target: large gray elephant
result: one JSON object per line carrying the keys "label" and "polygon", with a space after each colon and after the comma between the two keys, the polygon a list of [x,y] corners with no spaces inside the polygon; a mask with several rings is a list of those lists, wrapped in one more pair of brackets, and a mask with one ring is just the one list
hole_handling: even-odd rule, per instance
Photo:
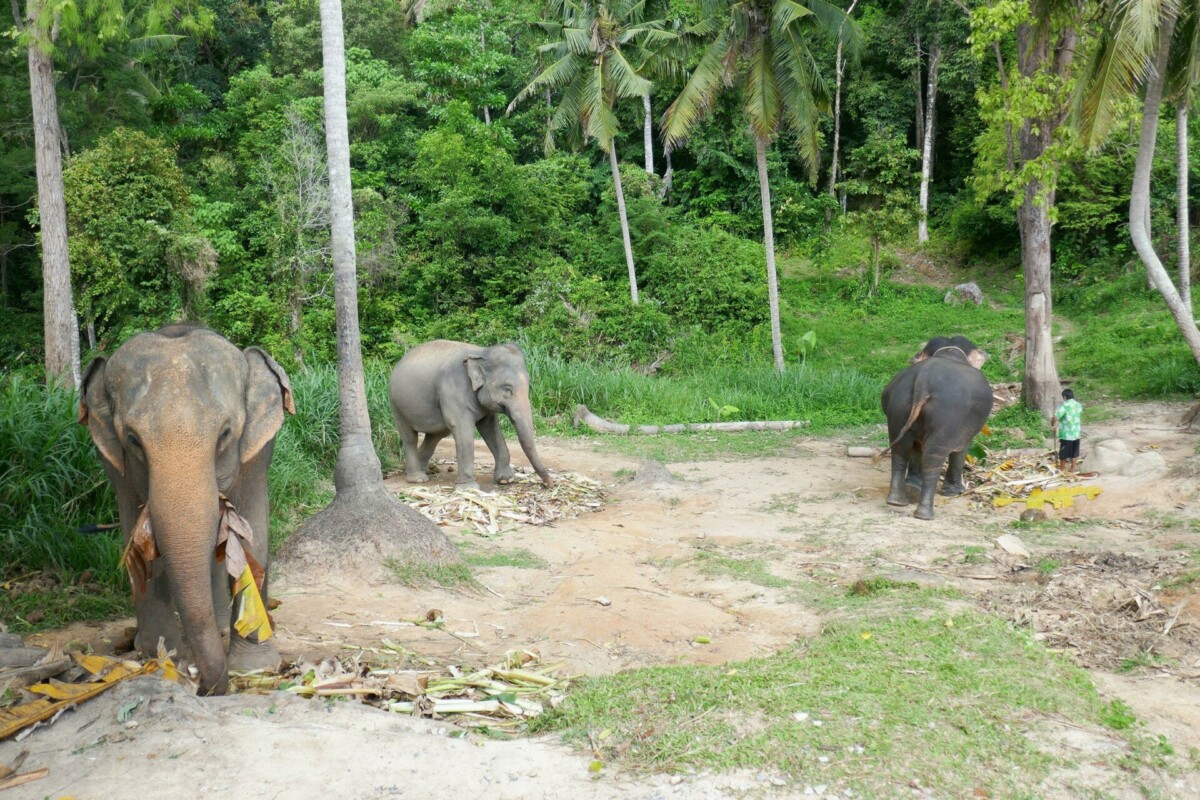
{"label": "large gray elephant", "polygon": [[[449,434],[454,437],[458,469],[457,484],[477,488],[473,463],[475,430],[479,431],[495,459],[494,478],[498,484],[507,484],[515,478],[498,416],[501,412],[511,419],[523,451],[546,487],[554,483],[535,446],[528,371],[522,351],[516,344],[504,344],[486,348],[456,341],[436,340],[411,348],[395,367],[390,380],[389,394],[395,422],[403,444],[407,478],[411,483],[428,481],[427,468],[438,443]],[[419,446],[416,434],[425,434]]]}
{"label": "large gray elephant", "polygon": [[[263,569],[261,596],[264,609],[268,601],[265,571],[268,564],[268,470],[275,438],[288,412],[294,413],[291,387],[285,371],[264,351],[253,347],[241,351],[218,333],[196,326],[174,325],[131,337],[108,358],[94,358],[83,374],[79,420],[87,425],[116,495],[128,552],[138,550],[139,567],[129,565],[135,588],[138,650],[153,656],[161,637],[167,648],[183,653],[185,642],[200,673],[201,692],[220,695],[227,689],[228,669],[276,668],[280,654],[260,630],[241,635],[230,616],[230,565],[238,563],[236,545]],[[219,535],[239,540],[221,547],[222,564],[217,561]],[[242,520],[249,524],[249,534],[241,536],[229,527],[243,528]],[[221,632],[229,625],[228,649],[222,643]]]}
{"label": "large gray elephant", "polygon": [[943,464],[949,461],[941,494],[951,496],[965,492],[962,476],[967,447],[986,422],[993,404],[992,389],[980,370],[988,356],[965,337],[933,337],[910,361],[910,366],[896,375],[882,393],[881,401],[888,423],[891,458],[891,480],[887,503],[896,506],[907,506],[906,477],[914,484],[919,474],[920,498],[914,517],[927,520],[934,517],[934,494]]}

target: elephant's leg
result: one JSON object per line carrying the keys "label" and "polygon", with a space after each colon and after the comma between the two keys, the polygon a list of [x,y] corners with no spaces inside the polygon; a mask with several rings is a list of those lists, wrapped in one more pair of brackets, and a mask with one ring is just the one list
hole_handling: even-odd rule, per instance
{"label": "elephant's leg", "polygon": [[419,468],[424,475],[428,473],[430,461],[439,443],[445,438],[445,434],[424,433],[417,454],[419,462]]}
{"label": "elephant's leg", "polygon": [[144,593],[136,602],[137,631],[134,643],[136,649],[149,658],[156,658],[160,639],[167,651],[174,651],[177,658],[184,656],[182,628],[176,616],[170,589],[169,579],[166,573],[166,560],[160,557],[150,562],[151,574]]}
{"label": "elephant's leg", "polygon": [[[250,525],[252,533],[250,542],[244,546],[246,550],[263,568],[265,572],[260,594],[264,609],[269,609],[269,515],[267,473],[273,449],[273,442],[244,466],[238,480],[229,492],[230,500]],[[226,604],[218,607],[218,616],[227,617],[230,625],[227,666],[230,671],[277,671],[281,663],[281,658],[273,639],[260,642],[256,638],[247,638],[238,633],[236,625],[237,602],[231,608],[227,599]],[[233,580],[224,569],[224,564],[214,565],[225,587],[225,597],[229,597]],[[227,615],[219,610],[230,609]]]}
{"label": "elephant's leg", "polygon": [[515,477],[515,473],[511,465],[510,455],[504,438],[502,429],[497,415],[493,413],[485,416],[477,423],[477,428],[485,441],[494,458],[495,464],[493,475],[496,484],[507,484],[512,482]]}
{"label": "elephant's leg", "polygon": [[919,490],[922,485],[922,455],[921,451],[914,449],[910,454],[908,461],[906,480],[907,485]]}
{"label": "elephant's leg", "polygon": [[934,518],[934,497],[941,470],[945,457],[936,457],[932,454],[926,452],[923,457],[922,484],[921,497],[913,517],[924,520],[930,520]]}
{"label": "elephant's leg", "polygon": [[417,432],[410,424],[397,414],[395,418],[395,423],[402,442],[406,471],[406,479],[410,482],[428,482],[427,466],[422,468],[417,439]]}
{"label": "elephant's leg", "polygon": [[893,449],[891,456],[891,475],[890,490],[886,501],[889,505],[898,506],[906,506],[909,502],[905,488],[905,475],[908,468],[909,460],[908,454]]}
{"label": "elephant's leg", "polygon": [[963,480],[963,471],[965,462],[966,450],[949,453],[947,470],[941,491],[943,496],[955,496],[963,494],[966,490]]}
{"label": "elephant's leg", "polygon": [[474,422],[468,424],[458,423],[451,425],[451,434],[454,438],[458,471],[456,485],[463,488],[479,488],[475,478],[474,459]]}

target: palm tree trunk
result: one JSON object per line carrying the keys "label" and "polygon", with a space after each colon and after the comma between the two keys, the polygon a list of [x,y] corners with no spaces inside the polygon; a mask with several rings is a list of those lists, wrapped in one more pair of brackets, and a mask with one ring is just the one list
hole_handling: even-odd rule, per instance
{"label": "palm tree trunk", "polygon": [[332,257],[334,265],[335,310],[337,335],[340,442],[334,474],[335,494],[332,504],[308,518],[279,551],[279,561],[286,563],[290,573],[309,579],[326,579],[332,567],[338,570],[362,570],[378,579],[386,561],[447,563],[459,560],[455,548],[438,528],[410,507],[402,503],[384,487],[380,462],[372,441],[365,386],[358,316],[356,263],[345,88],[345,63],[341,0],[320,0],[327,151],[328,157]]}
{"label": "palm tree trunk", "polygon": [[1195,359],[1200,364],[1200,334],[1195,321],[1154,249],[1151,237],[1150,214],[1150,188],[1151,170],[1156,144],[1161,101],[1172,36],[1176,20],[1175,16],[1168,13],[1162,23],[1155,63],[1146,86],[1140,139],[1136,159],[1130,206],[1130,232],[1136,250],[1147,270],[1149,280],[1164,298],[1166,304]]}
{"label": "palm tree trunk", "polygon": [[1191,269],[1190,247],[1189,193],[1188,189],[1189,167],[1188,140],[1188,100],[1186,95],[1179,100],[1176,111],[1177,175],[1177,215],[1179,270],[1179,293],[1185,308],[1191,315],[1192,309],[1190,267]]}
{"label": "palm tree trunk", "polygon": [[644,147],[644,156],[645,168],[648,174],[652,176],[655,175],[653,145],[652,105],[650,95],[646,93],[643,97],[644,117],[644,127],[643,131]]}
{"label": "palm tree trunk", "polygon": [[929,55],[928,72],[928,84],[926,96],[925,127],[923,137],[921,182],[919,196],[918,242],[923,243],[929,240],[928,217],[929,191],[933,166],[933,148],[936,114],[936,100],[941,53],[940,42],[936,38]]}
{"label": "palm tree trunk", "polygon": [[639,296],[636,272],[633,256],[630,233],[623,190],[616,149],[615,139],[609,149],[609,157],[613,178],[622,234],[624,250],[627,266],[632,301],[635,305],[639,303]]}
{"label": "palm tree trunk", "polygon": [[38,32],[37,21],[40,4],[35,0],[29,0],[27,27],[31,37],[28,53],[28,65],[32,105],[41,246],[42,250],[45,369],[47,378],[78,389],[80,380],[79,355],[79,332],[73,305],[62,166],[62,150],[53,61],[49,51],[50,43]]}
{"label": "palm tree trunk", "polygon": [[922,58],[921,37],[918,31],[915,36],[916,63],[914,77],[916,99],[915,110],[915,139],[916,149],[923,150],[925,125],[922,72]]}
{"label": "palm tree trunk", "polygon": [[773,224],[766,153],[767,140],[760,136],[756,136],[756,156],[763,216],[764,242],[766,257],[772,345],[775,369],[782,374],[784,370],[784,359],[782,345],[780,317],[780,307],[774,245]]}

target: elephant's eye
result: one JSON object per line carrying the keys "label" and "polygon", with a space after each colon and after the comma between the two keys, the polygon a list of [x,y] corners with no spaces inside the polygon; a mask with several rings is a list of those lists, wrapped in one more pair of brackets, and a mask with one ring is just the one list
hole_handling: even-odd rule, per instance
{"label": "elephant's eye", "polygon": [[136,448],[141,448],[141,443],[139,438],[134,434],[131,433],[127,435],[126,440],[129,445]]}
{"label": "elephant's eye", "polygon": [[231,433],[231,429],[227,427],[222,431],[219,437],[218,442],[219,445],[223,445],[229,440]]}

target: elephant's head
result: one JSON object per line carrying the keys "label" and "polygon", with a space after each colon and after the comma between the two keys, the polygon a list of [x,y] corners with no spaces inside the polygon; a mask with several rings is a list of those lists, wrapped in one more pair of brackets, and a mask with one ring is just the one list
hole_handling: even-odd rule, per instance
{"label": "elephant's head", "polygon": [[[260,457],[269,459],[272,442],[287,412],[294,412],[289,381],[283,369],[266,353],[254,347],[241,351],[215,332],[192,326],[174,326],[138,335],[123,344],[110,358],[95,358],[84,372],[79,413],[111,474],[120,475],[120,485],[147,509],[157,549],[163,559],[176,608],[200,674],[202,692],[223,693],[227,679],[225,653],[217,626],[210,585],[220,516],[218,497],[236,483],[245,465]],[[265,529],[253,534],[266,537]]]}
{"label": "elephant's head", "polygon": [[551,486],[553,482],[536,449],[530,394],[530,380],[523,353],[516,344],[504,344],[488,348],[483,348],[467,357],[464,362],[473,390],[480,405],[488,411],[505,413],[512,421],[522,448],[534,469],[546,486]]}
{"label": "elephant's head", "polygon": [[979,370],[988,359],[989,355],[974,345],[970,340],[963,336],[944,337],[940,336],[931,339],[910,359],[909,364],[915,364],[932,357],[942,351],[956,351],[962,355],[970,365]]}

